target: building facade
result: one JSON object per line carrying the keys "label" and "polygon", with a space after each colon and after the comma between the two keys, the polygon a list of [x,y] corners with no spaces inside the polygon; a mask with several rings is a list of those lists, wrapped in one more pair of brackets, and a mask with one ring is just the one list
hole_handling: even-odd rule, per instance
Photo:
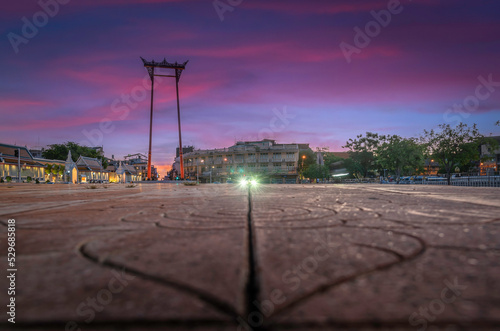
{"label": "building facade", "polygon": [[65,181],[64,179],[65,161],[57,160],[53,160],[41,158],[34,157],[34,160],[43,165],[45,170],[44,172],[45,176],[44,181],[57,182],[61,181]]}
{"label": "building facade", "polygon": [[[482,163],[481,161],[479,166],[481,175],[491,175],[498,174],[500,167],[500,147],[497,147],[494,151],[489,144],[482,144],[480,147],[480,152]],[[488,137],[497,141],[498,146],[500,146],[500,136]]]}
{"label": "building facade", "polygon": [[44,165],[36,161],[26,147],[6,144],[0,144],[0,177],[5,181],[22,182],[39,180],[40,181],[44,181]]}
{"label": "building facade", "polygon": [[298,144],[278,144],[273,140],[265,139],[261,141],[238,142],[234,145],[228,148],[207,150],[195,150],[184,155],[184,170],[186,179],[195,180],[199,180],[203,182],[223,182],[234,181],[244,177],[259,177],[263,183],[296,183],[299,176],[299,170],[298,166],[300,149]]}
{"label": "building facade", "polygon": [[[138,153],[132,155],[128,155],[123,158],[125,159],[124,163],[131,166],[135,169],[137,175],[140,176],[142,181],[147,181],[147,172],[148,174],[147,168],[148,162],[147,158],[144,154]],[[151,165],[151,172],[152,180],[158,180],[158,173],[157,168],[153,165]]]}
{"label": "building facade", "polygon": [[115,173],[117,177],[116,182],[121,183],[132,183],[137,182],[142,180],[141,176],[139,175],[138,174],[136,169],[131,165],[120,162],[119,167],[117,168]]}
{"label": "building facade", "polygon": [[78,182],[83,183],[100,183],[109,181],[108,173],[103,167],[99,159],[81,156],[77,159],[76,165],[78,176]]}

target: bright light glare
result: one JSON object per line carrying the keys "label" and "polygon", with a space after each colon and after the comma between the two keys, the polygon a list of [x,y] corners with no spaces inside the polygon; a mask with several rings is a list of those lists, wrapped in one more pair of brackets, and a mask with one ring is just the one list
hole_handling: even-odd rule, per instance
{"label": "bright light glare", "polygon": [[239,183],[241,184],[239,185],[243,187],[250,186],[256,186],[258,185],[258,181],[254,179],[241,179]]}

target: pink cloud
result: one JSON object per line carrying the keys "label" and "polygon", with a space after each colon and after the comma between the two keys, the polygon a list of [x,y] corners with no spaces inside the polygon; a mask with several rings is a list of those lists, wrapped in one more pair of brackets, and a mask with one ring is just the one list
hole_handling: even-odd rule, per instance
{"label": "pink cloud", "polygon": [[42,100],[33,100],[23,99],[14,99],[10,98],[8,99],[0,99],[0,109],[7,109],[19,111],[28,110],[30,106],[31,107],[44,107],[48,106],[53,105],[53,103],[48,101]]}
{"label": "pink cloud", "polygon": [[387,1],[361,1],[354,3],[350,1],[345,1],[342,3],[334,3],[324,0],[326,1],[305,2],[307,1],[276,1],[272,2],[268,1],[248,1],[243,3],[242,7],[250,9],[269,10],[282,12],[284,11],[299,14],[311,13],[318,14],[335,14],[347,12],[352,12],[367,11],[380,8],[387,7]]}

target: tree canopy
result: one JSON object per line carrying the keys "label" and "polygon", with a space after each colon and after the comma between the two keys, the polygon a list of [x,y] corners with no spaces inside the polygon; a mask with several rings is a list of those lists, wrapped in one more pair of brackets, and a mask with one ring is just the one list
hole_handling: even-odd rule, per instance
{"label": "tree canopy", "polygon": [[102,157],[95,149],[86,146],[82,146],[76,143],[72,142],[67,142],[64,144],[53,144],[48,146],[50,147],[42,152],[42,156],[47,159],[60,160],[66,160],[69,151],[71,151],[73,161],[76,162],[79,156],[83,156],[87,157],[96,158],[100,160],[104,168],[107,168],[107,162],[103,155]]}
{"label": "tree canopy", "polygon": [[401,175],[412,175],[421,171],[424,164],[425,157],[424,154],[425,147],[418,143],[417,139],[413,138],[403,138],[397,135],[391,136],[382,136],[381,143],[376,149],[377,161],[382,168],[394,171],[398,182]]}
{"label": "tree canopy", "polygon": [[440,130],[425,130],[421,140],[424,142],[429,154],[443,167],[448,179],[448,184],[451,184],[451,172],[458,166],[470,163],[473,160],[479,160],[480,156],[480,151],[479,147],[481,143],[485,142],[484,138],[479,132],[476,123],[470,127],[467,124],[461,123],[454,127],[449,124],[442,124],[438,126]]}
{"label": "tree canopy", "polygon": [[309,178],[313,179],[318,178],[329,178],[329,169],[326,165],[311,164],[304,170],[303,175],[305,178]]}
{"label": "tree canopy", "polygon": [[365,136],[359,135],[354,139],[349,139],[343,148],[348,148],[350,158],[344,162],[346,169],[356,177],[361,178],[368,177],[369,172],[377,169],[376,159],[375,154],[376,150],[380,143],[380,136],[376,133],[367,132]]}

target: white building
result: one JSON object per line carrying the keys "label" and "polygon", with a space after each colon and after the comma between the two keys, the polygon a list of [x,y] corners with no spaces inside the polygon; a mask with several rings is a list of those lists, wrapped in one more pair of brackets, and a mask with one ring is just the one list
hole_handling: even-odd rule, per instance
{"label": "white building", "polygon": [[196,180],[197,178],[204,182],[214,181],[225,182],[239,179],[244,176],[249,177],[253,176],[261,178],[262,182],[273,183],[296,183],[299,176],[299,152],[301,144],[278,144],[273,140],[265,139],[260,141],[237,142],[235,145],[228,148],[208,150],[195,150],[184,155],[184,170],[186,179]]}

